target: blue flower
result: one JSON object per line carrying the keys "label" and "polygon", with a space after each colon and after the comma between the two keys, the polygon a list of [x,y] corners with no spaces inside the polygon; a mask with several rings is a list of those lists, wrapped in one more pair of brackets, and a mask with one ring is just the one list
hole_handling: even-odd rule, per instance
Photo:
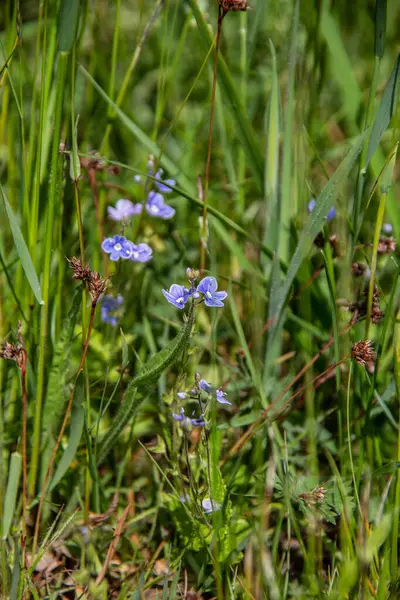
{"label": "blue flower", "polygon": [[120,294],[116,297],[110,295],[102,296],[101,303],[101,318],[102,322],[107,323],[115,327],[117,323],[118,310],[124,301],[122,296]]}
{"label": "blue flower", "polygon": [[207,380],[201,379],[200,380],[198,384],[200,389],[208,393],[211,393],[211,384],[206,381]]}
{"label": "blue flower", "polygon": [[[328,221],[333,219],[336,215],[336,209],[333,205],[328,213],[327,217],[326,217]],[[314,209],[316,205],[316,201],[313,197],[308,204],[308,210],[310,214]]]}
{"label": "blue flower", "polygon": [[392,233],[393,229],[392,225],[388,223],[385,224],[384,223],[382,228],[385,234],[390,235]]}
{"label": "blue flower", "polygon": [[146,206],[146,210],[150,216],[166,219],[171,219],[175,214],[175,209],[165,203],[163,196],[159,193],[151,191],[148,195]]}
{"label": "blue flower", "polygon": [[202,279],[197,287],[197,291],[204,294],[204,301],[207,307],[223,307],[224,305],[222,301],[227,297],[227,292],[223,291],[217,292],[218,285],[216,279],[213,277],[206,277]]}
{"label": "blue flower", "polygon": [[221,504],[215,501],[208,498],[202,501],[202,506],[205,513],[208,514],[220,510],[221,506]]}
{"label": "blue flower", "polygon": [[183,400],[187,398],[187,393],[185,392],[178,392],[177,395],[179,398]]}
{"label": "blue flower", "polygon": [[178,415],[174,413],[172,415],[175,420],[180,422],[182,427],[186,428],[190,428],[192,426],[204,426],[208,423],[203,419],[204,415],[201,415],[200,418],[192,418],[186,417],[185,413],[183,408],[180,408],[180,414]]}
{"label": "blue flower", "polygon": [[155,174],[154,177],[161,181],[154,181],[154,183],[158,190],[163,193],[171,193],[173,190],[168,186],[175,186],[177,182],[173,179],[168,179],[162,180],[163,169],[159,169]]}
{"label": "blue flower", "polygon": [[146,262],[152,259],[152,248],[145,243],[141,243],[137,245],[132,244],[132,254],[130,260],[134,262]]}
{"label": "blue flower", "polygon": [[124,199],[119,199],[116,203],[115,208],[111,206],[107,208],[109,218],[115,221],[119,221],[123,220],[125,221],[129,220],[132,216],[140,214],[143,208],[142,204],[138,203],[134,205],[130,200]]}
{"label": "blue flower", "polygon": [[162,292],[167,301],[175,306],[180,309],[183,309],[188,299],[191,295],[192,291],[182,286],[176,284],[172,284],[169,291],[163,289]]}
{"label": "blue flower", "polygon": [[117,261],[121,258],[123,259],[127,259],[131,258],[134,244],[123,236],[116,235],[111,238],[108,238],[103,241],[101,248],[108,254],[110,254],[110,259],[113,261]]}
{"label": "blue flower", "polygon": [[221,389],[223,388],[218,388],[220,389],[216,390],[216,398],[217,402],[221,404],[226,404],[231,405],[233,404],[226,399],[227,394]]}

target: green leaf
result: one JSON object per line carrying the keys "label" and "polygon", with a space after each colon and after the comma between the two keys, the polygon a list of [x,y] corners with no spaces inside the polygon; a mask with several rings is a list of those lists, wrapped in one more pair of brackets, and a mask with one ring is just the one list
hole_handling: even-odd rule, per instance
{"label": "green leaf", "polygon": [[366,135],[365,133],[359,137],[348,154],[337,169],[316,199],[316,206],[309,216],[300,236],[297,246],[289,266],[285,280],[281,285],[279,296],[275,311],[275,321],[273,325],[274,330],[276,330],[291,287],[297,275],[299,269],[312,247],[315,238],[321,229],[330,209],[336,198],[339,187],[347,178],[361,150]]}
{"label": "green leaf", "polygon": [[378,58],[382,58],[384,53],[385,39],[386,31],[387,9],[387,0],[376,0],[375,19],[375,38],[374,53]]}
{"label": "green leaf", "polygon": [[66,378],[68,371],[69,357],[74,334],[77,316],[81,305],[82,297],[82,290],[77,290],[74,296],[70,310],[64,322],[59,339],[54,351],[49,375],[46,395],[44,403],[42,423],[42,456],[41,465],[42,473],[46,473],[51,451],[49,447],[49,441],[55,441],[56,429],[62,416],[66,400],[65,391]]}
{"label": "green leaf", "polygon": [[367,563],[371,562],[379,549],[387,538],[391,530],[392,522],[392,515],[385,515],[379,523],[379,525],[375,528],[367,539],[365,548],[364,559]]}
{"label": "green leaf", "polygon": [[138,388],[151,384],[156,382],[165,370],[172,366],[179,357],[182,352],[188,345],[194,322],[194,305],[192,302],[187,320],[180,332],[167,346],[153,356],[134,379],[131,381],[126,390],[124,403],[120,408],[109,430],[104,437],[99,449],[97,465],[101,464],[119,437],[122,431],[143,401],[148,396],[142,395],[138,395]]}
{"label": "green leaf", "polygon": [[367,151],[365,168],[368,166],[378,147],[381,137],[386,130],[393,116],[397,109],[400,81],[400,53],[397,58],[391,74],[384,91],[372,128]]}
{"label": "green leaf", "polygon": [[58,37],[58,46],[59,52],[70,52],[76,36],[79,17],[79,8],[80,0],[62,0],[61,3],[59,16]]}
{"label": "green leaf", "polygon": [[[264,177],[264,160],[255,135],[238,94],[236,86],[231,76],[225,61],[220,52],[218,67],[218,80],[222,90],[226,104],[226,108],[231,111],[233,120],[236,126],[236,132],[247,157],[248,166],[253,172],[259,190],[262,191],[264,187],[263,179]],[[208,25],[196,1],[197,0],[190,0],[190,5],[197,23],[203,45],[204,51],[207,52],[213,42],[213,38]]]}
{"label": "green leaf", "polygon": [[16,218],[4,192],[3,188],[0,183],[0,188],[3,199],[9,222],[17,253],[21,261],[22,266],[31,288],[39,304],[43,304],[40,284],[31,258],[26,244]]}
{"label": "green leaf", "polygon": [[76,382],[75,395],[72,408],[70,428],[70,434],[67,447],[64,452],[49,486],[49,491],[53,490],[66,473],[76,453],[81,439],[84,422],[84,411],[83,407],[84,393],[84,381],[83,374],[81,374]]}
{"label": "green leaf", "polygon": [[22,467],[22,457],[20,453],[16,452],[11,454],[10,466],[9,470],[7,486],[4,501],[3,513],[2,534],[3,539],[7,538],[14,515]]}

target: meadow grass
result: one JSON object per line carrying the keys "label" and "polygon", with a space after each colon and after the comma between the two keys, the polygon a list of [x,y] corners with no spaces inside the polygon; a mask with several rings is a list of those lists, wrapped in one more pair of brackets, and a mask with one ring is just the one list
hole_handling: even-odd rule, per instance
{"label": "meadow grass", "polygon": [[248,8],[244,0],[91,0],[4,0],[0,9],[0,359],[0,594],[2,598],[163,599],[187,598],[250,599],[330,598],[394,599],[400,597],[399,548],[400,472],[400,361],[398,236],[400,232],[398,163],[400,62],[399,47],[400,7],[396,1],[255,0]]}

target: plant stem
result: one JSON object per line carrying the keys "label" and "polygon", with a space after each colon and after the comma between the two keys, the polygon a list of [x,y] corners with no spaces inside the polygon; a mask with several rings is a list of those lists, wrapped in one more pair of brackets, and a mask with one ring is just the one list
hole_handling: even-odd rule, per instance
{"label": "plant stem", "polygon": [[208,204],[208,194],[211,159],[213,124],[215,108],[215,99],[219,51],[222,23],[222,21],[226,13],[222,7],[219,7],[216,42],[213,79],[211,99],[211,109],[209,126],[208,143],[205,177],[205,186],[203,208],[203,215],[201,236],[200,245],[200,269],[203,274],[205,269],[206,255],[207,218]]}

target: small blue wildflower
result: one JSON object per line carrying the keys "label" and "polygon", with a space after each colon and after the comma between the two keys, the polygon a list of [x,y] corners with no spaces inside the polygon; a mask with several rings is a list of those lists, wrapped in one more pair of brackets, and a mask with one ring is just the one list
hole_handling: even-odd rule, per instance
{"label": "small blue wildflower", "polygon": [[102,322],[109,324],[116,327],[117,322],[117,318],[118,308],[122,305],[124,301],[122,296],[120,294],[116,297],[110,295],[102,296],[101,303],[101,318]]}
{"label": "small blue wildflower", "polygon": [[134,262],[146,262],[152,259],[152,253],[153,251],[151,247],[145,243],[141,243],[137,245],[132,244],[132,254],[130,260]]}
{"label": "small blue wildflower", "polygon": [[175,186],[177,182],[173,179],[168,179],[162,180],[163,169],[159,169],[154,175],[154,177],[161,181],[154,181],[154,184],[161,193],[171,193],[173,190],[168,186]]}
{"label": "small blue wildflower", "polygon": [[192,419],[186,416],[183,408],[180,408],[180,414],[178,415],[174,413],[173,412],[172,416],[175,420],[180,422],[182,427],[186,428],[190,428],[190,426],[204,426],[208,423],[203,419],[204,415],[202,415],[198,418],[192,418]]}
{"label": "small blue wildflower", "polygon": [[206,381],[207,380],[201,379],[200,380],[198,384],[200,389],[208,393],[211,393],[211,384]]}
{"label": "small blue wildflower", "polygon": [[173,284],[168,291],[163,289],[162,292],[167,301],[175,306],[180,309],[183,309],[187,301],[192,294],[192,290],[189,290],[183,286],[177,284]]}
{"label": "small blue wildflower", "polygon": [[216,398],[217,402],[221,404],[225,404],[232,405],[232,403],[227,400],[226,397],[227,396],[226,392],[223,391],[222,388],[218,388],[220,389],[216,390]]}
{"label": "small blue wildflower", "polygon": [[383,228],[384,233],[390,235],[392,233],[393,229],[392,225],[388,223],[384,224],[382,230]]}
{"label": "small blue wildflower", "polygon": [[119,221],[123,220],[125,221],[129,220],[132,216],[140,214],[143,208],[142,204],[138,203],[134,205],[130,200],[124,199],[119,199],[116,203],[115,208],[110,206],[107,209],[109,218],[115,221]]}
{"label": "small blue wildflower", "polygon": [[187,398],[187,393],[183,392],[178,392],[177,395],[179,398],[183,400]]}
{"label": "small blue wildflower", "polygon": [[206,514],[210,514],[217,511],[221,509],[221,504],[215,501],[208,498],[202,501],[202,505],[203,509]]}
{"label": "small blue wildflower", "polygon": [[207,307],[223,307],[224,305],[222,301],[227,297],[227,292],[223,291],[217,292],[218,285],[216,279],[213,277],[206,277],[202,279],[197,287],[197,292],[200,292],[204,294],[204,301]]}
{"label": "small blue wildflower", "polygon": [[159,193],[153,191],[149,192],[147,199],[146,210],[150,216],[166,219],[171,219],[175,214],[175,209],[165,203],[163,196]]}
{"label": "small blue wildflower", "polygon": [[134,178],[135,183],[140,184],[142,181],[142,177],[139,175],[135,175]]}
{"label": "small blue wildflower", "polygon": [[[336,215],[336,209],[333,205],[328,213],[327,217],[326,217],[328,221],[333,219]],[[314,209],[316,205],[316,201],[313,197],[308,204],[308,210],[310,214]]]}
{"label": "small blue wildflower", "polygon": [[116,235],[111,238],[108,238],[103,241],[101,248],[108,254],[110,254],[110,259],[113,261],[117,261],[121,258],[122,259],[127,259],[131,258],[134,244],[123,236]]}

